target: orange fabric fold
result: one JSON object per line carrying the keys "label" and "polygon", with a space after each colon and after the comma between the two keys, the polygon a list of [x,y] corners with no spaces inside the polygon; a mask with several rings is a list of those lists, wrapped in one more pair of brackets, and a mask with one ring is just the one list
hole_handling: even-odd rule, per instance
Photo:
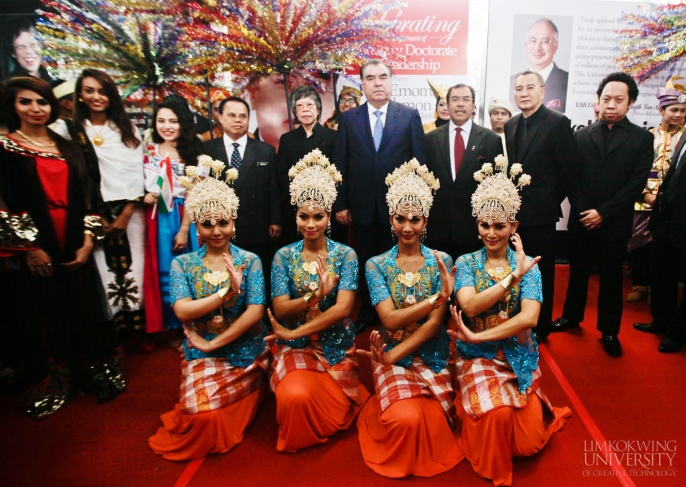
{"label": "orange fabric fold", "polygon": [[540,451],[546,444],[554,433],[561,430],[572,411],[568,408],[552,408],[553,419],[545,427],[542,400],[535,394],[529,394],[527,404],[524,408],[502,407],[490,411],[478,420],[473,419],[466,413],[459,397],[455,402],[458,416],[462,423],[461,434],[457,443],[460,449],[470,461],[475,472],[483,478],[491,479],[495,486],[508,486],[512,484],[513,457],[523,457],[532,455]]}
{"label": "orange fabric fold", "polygon": [[357,423],[362,453],[365,463],[377,473],[390,478],[401,478],[411,475],[429,477],[450,470],[464,458],[457,445],[443,409],[437,400],[431,397],[417,396],[396,401],[381,412],[378,401],[374,398],[368,401],[361,410]]}
{"label": "orange fabric fold", "polygon": [[177,402],[173,410],[161,416],[163,426],[159,428],[156,434],[149,438],[149,444],[154,453],[162,455],[166,460],[183,461],[198,459],[212,453],[225,453],[234,447],[242,441],[245,430],[252,420],[267,391],[267,384],[265,380],[259,388],[247,396],[231,404],[218,409],[194,414],[186,414],[182,412]]}
{"label": "orange fabric fold", "polygon": [[[319,372],[308,370],[293,370],[282,378],[275,389],[277,408],[277,421],[280,425],[277,443],[277,451],[289,452],[326,442],[328,437],[341,430],[347,429],[361,407],[351,401],[328,372]],[[368,397],[370,393],[358,382],[359,394],[362,404]]]}

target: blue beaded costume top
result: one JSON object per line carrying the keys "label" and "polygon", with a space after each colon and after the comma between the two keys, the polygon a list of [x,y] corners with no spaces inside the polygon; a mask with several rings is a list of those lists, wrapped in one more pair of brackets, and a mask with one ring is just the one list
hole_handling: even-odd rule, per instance
{"label": "blue beaded costume top", "polygon": [[[398,245],[381,255],[374,257],[367,262],[365,268],[366,277],[373,307],[388,298],[392,299],[397,310],[408,306],[405,299],[408,294],[412,294],[415,298],[416,302],[420,302],[441,290],[440,274],[437,262],[432,250],[423,245],[419,248],[425,260],[425,265],[418,269],[420,280],[412,287],[408,288],[399,281],[399,275],[406,273],[397,266]],[[450,353],[449,346],[450,338],[442,325],[438,333],[420,346],[417,352],[422,361],[436,373],[447,366]],[[382,324],[381,333],[387,338],[386,351],[390,350],[410,335],[404,330],[393,332],[385,330]],[[441,258],[447,269],[451,269],[453,265],[452,259],[446,253],[440,252]],[[397,364],[407,368],[412,364],[412,353],[399,360]],[[406,328],[414,330],[424,324],[429,316]]]}
{"label": "blue beaded costume top", "polygon": [[[231,244],[230,251],[235,266],[244,266],[241,287],[241,294],[232,296],[222,307],[222,315],[231,323],[244,312],[247,306],[252,304],[265,305],[265,285],[261,261],[256,255]],[[199,299],[212,295],[220,289],[220,285],[214,286],[204,281],[203,276],[208,270],[202,262],[207,253],[204,245],[200,250],[174,258],[170,271],[170,303],[173,308],[176,301],[188,297]],[[222,348],[206,353],[188,347],[187,339],[184,339],[184,353],[187,361],[208,357],[226,358],[231,365],[244,367],[250,365],[265,348],[263,338],[267,336],[266,327],[260,321],[257,326]],[[211,341],[217,334],[201,331],[201,337]],[[212,313],[195,321],[197,323],[209,322],[212,318]]]}
{"label": "blue beaded costume top", "polygon": [[[496,356],[500,347],[518,379],[518,387],[521,394],[532,384],[532,372],[538,367],[539,352],[535,341],[528,333],[526,340],[521,343],[516,335],[505,339],[477,343],[457,342],[457,349],[463,359],[484,358],[491,360]],[[540,270],[537,265],[524,275],[518,284],[514,285],[506,296],[488,310],[464,322],[471,330],[478,333],[497,325],[496,315],[504,311],[510,319],[521,311],[521,300],[528,299],[543,302]],[[485,290],[498,283],[484,268],[487,253],[483,250],[459,257],[456,264],[457,268],[455,287],[455,293],[463,287],[474,287],[477,293]],[[516,253],[508,248],[507,260],[512,271],[516,269]]]}
{"label": "blue beaded costume top", "polygon": [[[280,249],[274,256],[271,271],[271,295],[273,299],[279,296],[286,295],[293,299],[301,297],[315,289],[319,282],[317,274],[310,274],[304,267],[305,262],[302,257],[304,241],[299,241]],[[288,319],[282,325],[289,329],[296,329],[330,308],[336,303],[337,294],[341,290],[357,291],[358,281],[358,261],[356,253],[348,246],[335,242],[327,238],[326,242],[328,255],[327,266],[331,275],[340,277],[336,286],[328,296],[319,302],[319,307],[316,311],[311,309]],[[350,319],[346,319],[318,333],[324,354],[330,365],[334,365],[345,358],[346,350],[352,346],[355,338],[355,329]],[[310,338],[306,336],[298,339],[285,341],[277,340],[278,344],[286,344],[293,348],[305,348]]]}

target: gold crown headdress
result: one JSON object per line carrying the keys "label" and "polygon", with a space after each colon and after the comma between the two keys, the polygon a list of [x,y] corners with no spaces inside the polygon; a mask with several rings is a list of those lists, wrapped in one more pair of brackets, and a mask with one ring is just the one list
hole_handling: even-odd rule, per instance
{"label": "gold crown headdress", "polygon": [[342,182],[342,177],[336,167],[330,163],[327,157],[323,155],[319,149],[314,149],[289,169],[288,175],[291,180],[290,185],[291,204],[297,207],[308,205],[308,211],[313,211],[314,206],[329,213],[337,196],[336,184]]}
{"label": "gold crown headdress", "polygon": [[[226,172],[225,182],[219,179],[225,167],[224,163],[213,159],[206,155],[202,155],[198,157],[199,167],[188,165],[185,169],[186,175],[180,178],[181,184],[187,188],[188,193],[185,204],[185,209],[189,214],[191,221],[202,223],[209,220],[213,226],[220,220],[236,219],[239,205],[239,200],[234,191],[228,184],[236,180],[239,172],[233,167]],[[205,171],[208,177],[201,176]]]}
{"label": "gold crown headdress", "polygon": [[[494,221],[505,222],[514,222],[521,205],[521,199],[518,189],[530,184],[531,176],[522,173],[522,165],[517,163],[510,166],[510,177],[506,177],[508,162],[507,157],[500,155],[495,158],[495,174],[492,163],[485,163],[480,170],[474,173],[474,179],[480,183],[471,198],[472,206],[472,215],[480,220],[487,218],[489,225]],[[519,180],[515,186],[514,178],[519,175]]]}
{"label": "gold crown headdress", "polygon": [[405,163],[386,177],[385,182],[389,187],[386,198],[390,214],[408,212],[411,219],[414,209],[423,216],[428,217],[433,201],[432,191],[440,189],[440,183],[428,169],[425,165],[421,165],[414,157],[411,161]]}

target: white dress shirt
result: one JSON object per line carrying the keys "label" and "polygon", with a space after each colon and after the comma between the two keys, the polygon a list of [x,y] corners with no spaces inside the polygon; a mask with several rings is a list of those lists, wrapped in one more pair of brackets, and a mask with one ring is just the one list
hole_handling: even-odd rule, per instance
{"label": "white dress shirt", "polygon": [[380,110],[383,114],[379,117],[381,120],[382,126],[386,127],[385,126],[386,117],[388,110],[389,103],[388,102],[380,108],[378,109],[374,107],[368,102],[367,102],[370,125],[372,136],[374,136],[374,129],[376,122],[377,118],[374,112]]}
{"label": "white dress shirt", "polygon": [[538,72],[543,78],[546,82],[548,78],[551,73],[554,66],[554,62],[551,62],[547,67],[542,70],[538,71],[530,67],[529,70],[531,71]]}
{"label": "white dress shirt", "polygon": [[[455,158],[454,154],[455,150],[455,139],[457,127],[451,119],[449,125],[449,137],[451,169],[452,177],[454,181],[456,177],[455,170]],[[470,117],[460,128],[461,130],[461,135],[463,139],[466,153],[467,145],[471,130],[472,126],[472,121]]]}
{"label": "white dress shirt", "polygon": [[247,134],[246,134],[235,141],[228,136],[224,132],[223,136],[223,140],[227,154],[228,159],[229,167],[231,167],[231,160],[234,149],[233,143],[238,143],[238,151],[242,161],[244,158],[244,154],[248,138]]}

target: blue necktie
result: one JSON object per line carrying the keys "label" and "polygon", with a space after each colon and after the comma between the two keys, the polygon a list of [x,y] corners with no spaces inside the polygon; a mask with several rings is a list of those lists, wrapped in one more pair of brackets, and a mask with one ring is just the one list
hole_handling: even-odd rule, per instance
{"label": "blue necktie", "polygon": [[238,171],[240,170],[240,166],[242,161],[238,148],[239,147],[239,143],[233,143],[234,149],[231,158],[231,166],[234,168]]}
{"label": "blue necktie", "polygon": [[378,151],[382,139],[383,131],[383,125],[381,121],[381,116],[384,112],[377,110],[373,112],[377,117],[373,133],[373,137],[375,149]]}

